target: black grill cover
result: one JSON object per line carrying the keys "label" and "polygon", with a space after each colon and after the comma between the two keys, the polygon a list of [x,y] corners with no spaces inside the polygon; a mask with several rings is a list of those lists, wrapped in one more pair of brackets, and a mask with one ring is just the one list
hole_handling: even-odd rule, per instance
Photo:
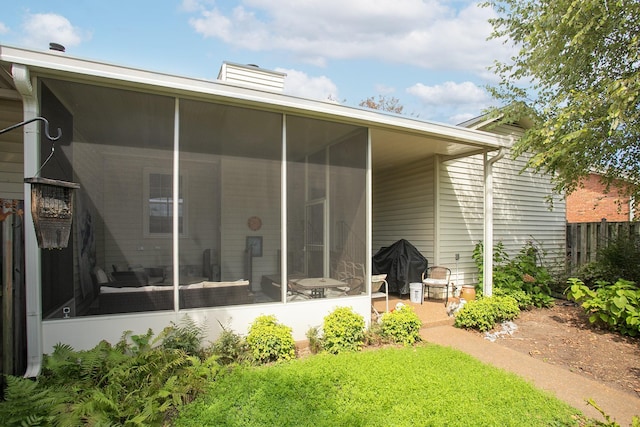
{"label": "black grill cover", "polygon": [[390,292],[405,294],[411,293],[409,284],[413,282],[421,282],[422,278],[422,273],[428,268],[428,261],[411,243],[406,240],[402,239],[387,247],[383,247],[372,257],[372,274],[387,274],[387,280]]}

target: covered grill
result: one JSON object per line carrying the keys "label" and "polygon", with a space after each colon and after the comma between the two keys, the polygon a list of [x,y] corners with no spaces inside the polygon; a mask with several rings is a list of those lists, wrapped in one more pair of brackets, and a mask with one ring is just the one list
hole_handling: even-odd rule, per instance
{"label": "covered grill", "polygon": [[422,273],[428,268],[428,261],[409,241],[402,239],[387,247],[383,247],[372,257],[372,274],[387,274],[387,280],[389,287],[389,292],[403,294],[407,294],[411,291],[409,284],[413,282],[421,282],[422,278]]}

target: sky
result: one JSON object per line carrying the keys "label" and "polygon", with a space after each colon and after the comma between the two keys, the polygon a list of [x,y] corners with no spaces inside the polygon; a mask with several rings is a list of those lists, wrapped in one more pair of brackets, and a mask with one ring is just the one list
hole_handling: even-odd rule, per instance
{"label": "sky", "polygon": [[93,0],[23,0],[4,3],[0,17],[0,44],[47,51],[50,41],[65,45],[67,55],[141,69],[198,78],[215,79],[224,61],[257,66],[286,73],[285,93],[306,98],[330,101],[353,107],[369,97],[397,97],[404,113],[421,120],[455,124],[482,114],[484,109],[496,104],[484,87],[498,82],[489,68],[496,60],[504,61],[514,54],[509,45],[497,40],[487,40],[492,28],[488,21],[495,13],[489,8],[479,7],[476,2],[463,0]]}

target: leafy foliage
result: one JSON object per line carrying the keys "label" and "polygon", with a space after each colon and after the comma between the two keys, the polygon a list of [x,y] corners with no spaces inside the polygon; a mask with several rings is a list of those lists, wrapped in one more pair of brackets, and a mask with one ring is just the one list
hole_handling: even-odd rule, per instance
{"label": "leafy foliage", "polygon": [[117,425],[146,426],[161,425],[176,412],[178,407],[193,400],[195,396],[203,391],[218,372],[219,366],[213,358],[203,359],[190,355],[181,348],[174,348],[177,343],[190,342],[191,334],[198,328],[192,323],[171,331],[167,330],[156,338],[150,330],[144,335],[132,335],[127,331],[115,346],[103,341],[91,350],[76,351],[68,345],[57,344],[52,353],[44,358],[42,374],[36,381],[11,379],[5,395],[9,398],[0,404],[0,416],[17,422],[9,425],[53,425],[66,426],[89,425]]}
{"label": "leafy foliage", "polygon": [[210,350],[213,355],[217,357],[218,362],[224,365],[229,365],[235,363],[243,363],[249,361],[251,358],[251,352],[245,339],[241,335],[234,332],[221,324],[222,332],[216,340],[216,341],[212,343]]}
{"label": "leafy foliage", "polygon": [[625,335],[636,336],[640,335],[640,289],[631,282],[621,279],[612,285],[606,282],[600,282],[595,289],[591,289],[580,280],[575,278],[571,278],[566,292],[568,298],[580,303],[586,314],[590,315],[589,319],[590,323],[599,324]]}
{"label": "leafy foliage", "polygon": [[520,310],[517,301],[513,298],[509,296],[493,296],[491,297],[482,297],[476,300],[467,302],[460,311],[456,314],[455,321],[455,326],[465,328],[476,329],[480,331],[490,331],[498,322],[513,320],[520,314]]}
{"label": "leafy foliage", "polygon": [[32,380],[19,377],[7,376],[7,388],[5,394],[4,401],[0,403],[0,419],[3,425],[12,426],[33,426],[50,425],[55,418],[51,415],[56,407],[64,403],[64,395],[42,387],[38,382]]}
{"label": "leafy foliage", "polygon": [[[528,309],[534,307],[548,307],[554,304],[554,300],[551,296],[551,291],[549,283],[553,280],[547,269],[542,263],[544,254],[533,242],[529,240],[512,260],[507,253],[502,242],[498,242],[494,247],[493,258],[493,277],[494,291],[497,296],[509,295],[515,299],[521,309]],[[475,246],[472,256],[480,273],[479,288],[477,292],[481,294],[483,287],[483,245],[481,241]]]}
{"label": "leafy foliage", "polygon": [[250,327],[247,342],[255,361],[262,363],[274,362],[288,360],[295,358],[295,343],[293,339],[291,328],[279,323],[274,315],[261,315],[256,318]]}
{"label": "leafy foliage", "polygon": [[606,246],[598,249],[596,261],[591,262],[581,266],[575,274],[584,284],[591,288],[598,286],[598,282],[606,282],[613,283],[619,279],[623,279],[637,283],[640,283],[640,236],[633,235],[620,234],[608,240]]}
{"label": "leafy foliage", "polygon": [[162,346],[166,349],[172,349],[181,350],[190,355],[196,356],[200,354],[202,341],[205,335],[205,330],[201,325],[197,325],[195,321],[186,315],[180,324],[176,324],[172,321],[170,326],[164,329],[160,337],[163,342]]}
{"label": "leafy foliage", "polygon": [[532,126],[516,144],[515,155],[531,151],[529,166],[553,175],[557,192],[572,192],[591,171],[596,170],[602,173],[604,184],[617,186],[623,194],[640,196],[640,115],[640,3],[636,1],[568,0],[547,1],[525,0],[488,0],[483,5],[495,9],[497,17],[491,20],[494,30],[492,37],[512,43],[518,51],[508,62],[496,62],[493,69],[501,80],[496,87],[489,88],[495,98],[502,101],[507,106],[496,112],[503,122],[513,122],[523,117],[532,119]]}
{"label": "leafy foliage", "polygon": [[620,234],[615,238],[609,240],[607,246],[598,250],[597,258],[604,271],[608,273],[608,280],[613,281],[621,278],[636,283],[640,283],[640,236],[636,235],[628,235]]}
{"label": "leafy foliage", "polygon": [[336,354],[344,352],[359,351],[364,344],[365,334],[365,323],[362,316],[354,312],[351,307],[339,307],[323,318],[323,337],[322,342],[324,350],[330,353]]}
{"label": "leafy foliage", "polygon": [[382,336],[396,343],[401,343],[407,346],[413,345],[421,340],[419,333],[422,323],[417,315],[411,306],[405,305],[400,308],[383,314],[381,320],[381,332]]}
{"label": "leafy foliage", "polygon": [[306,336],[308,340],[311,353],[316,354],[322,351],[322,339],[320,335],[320,328],[316,326],[317,327],[312,327],[307,331]]}

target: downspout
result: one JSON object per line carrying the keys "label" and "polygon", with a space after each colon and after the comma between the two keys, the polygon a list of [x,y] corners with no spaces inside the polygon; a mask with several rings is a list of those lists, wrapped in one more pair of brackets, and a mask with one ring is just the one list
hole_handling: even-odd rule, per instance
{"label": "downspout", "polygon": [[[24,376],[28,378],[35,377],[39,374],[42,363],[42,346],[41,269],[41,259],[34,227],[25,227],[25,286],[26,308],[27,354],[27,367]],[[38,116],[37,91],[34,91],[29,71],[25,65],[13,64],[11,70],[14,83],[22,98],[23,106],[23,117],[25,121]],[[23,134],[24,172],[26,177],[37,175],[39,159],[39,126],[37,122],[24,126]],[[31,206],[31,192],[29,184],[24,184],[24,196],[25,206]],[[24,224],[32,224],[33,220],[30,209],[24,209]]]}
{"label": "downspout", "polygon": [[484,237],[483,242],[484,246],[483,257],[483,295],[488,297],[492,296],[493,282],[493,173],[492,175],[493,164],[504,157],[505,153],[504,148],[501,147],[496,155],[489,159],[486,150],[484,154]]}

